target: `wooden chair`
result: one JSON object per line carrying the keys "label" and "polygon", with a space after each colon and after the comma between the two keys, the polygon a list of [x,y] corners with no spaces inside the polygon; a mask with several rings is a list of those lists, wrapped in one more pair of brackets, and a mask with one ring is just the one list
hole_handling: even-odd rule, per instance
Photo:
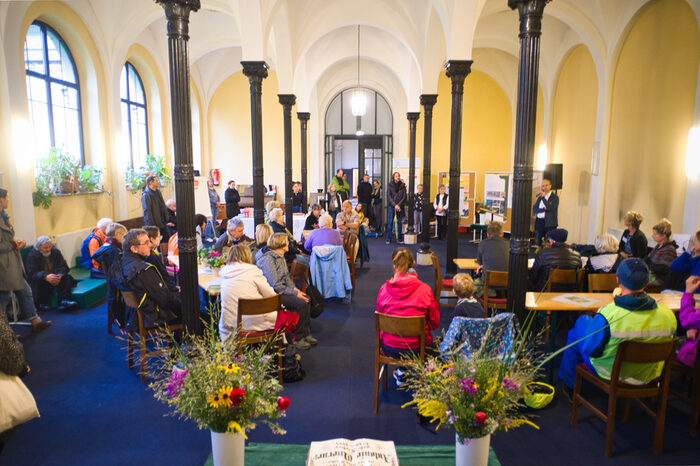
{"label": "wooden chair", "polygon": [[306,292],[309,280],[309,266],[305,264],[301,263],[297,261],[293,261],[290,268],[290,276],[291,280],[295,283],[296,287],[303,292]]}
{"label": "wooden chair", "polygon": [[588,273],[588,291],[592,293],[599,292],[611,292],[617,287],[616,274],[614,273]]}
{"label": "wooden chair", "polygon": [[581,292],[584,275],[584,268],[568,269],[550,268],[549,273],[546,292],[552,292],[552,285],[570,285],[572,292]]}
{"label": "wooden chair", "polygon": [[488,317],[489,308],[499,310],[507,310],[507,298],[493,298],[488,296],[489,287],[497,287],[501,289],[506,288],[508,284],[508,272],[490,271],[484,270],[484,284],[482,302],[485,313],[485,317]]}
{"label": "wooden chair", "polygon": [[691,406],[690,426],[691,436],[696,437],[698,433],[698,425],[700,418],[700,351],[697,350],[694,365],[692,368],[684,364],[674,357],[671,361],[671,370],[678,372],[690,379],[690,384],[686,393],[680,392],[672,388],[668,389],[670,394],[680,399]]}
{"label": "wooden chair", "polygon": [[347,259],[351,277],[351,282],[354,292],[355,288],[355,265],[357,258],[358,242],[358,238],[355,233],[347,230],[343,236],[343,246]]}
{"label": "wooden chair", "polygon": [[[143,315],[140,309],[140,303],[134,291],[120,291],[127,308],[131,308],[135,310],[137,314],[138,324],[139,348],[140,374],[142,383],[146,381],[146,362],[147,358],[160,355],[163,351],[148,351],[148,343],[153,342],[165,335],[165,330],[173,331],[183,331],[183,324],[168,324],[160,327],[150,328],[145,327]],[[135,345],[133,332],[128,332],[127,341],[127,358],[129,370],[134,368],[134,349]]]}
{"label": "wooden chair", "polygon": [[388,365],[399,366],[405,366],[406,362],[386,355],[381,351],[380,340],[380,332],[384,332],[403,337],[419,337],[420,341],[419,353],[420,361],[425,362],[425,316],[394,316],[381,313],[375,311],[375,362],[373,383],[374,387],[373,412],[377,414],[378,410],[378,391],[380,379],[383,381],[383,388],[385,392],[388,386],[387,379]]}
{"label": "wooden chair", "polygon": [[[432,263],[434,270],[434,285],[433,289],[434,293],[434,297],[439,306],[448,307],[455,307],[456,303],[450,303],[449,300],[453,299],[457,301],[458,297],[452,292],[453,284],[452,279],[443,279],[439,262],[437,255],[433,252],[431,255]],[[441,299],[445,299],[449,302],[441,304]],[[444,290],[446,294],[442,296]]]}
{"label": "wooden chair", "polygon": [[[613,442],[617,404],[618,398],[625,398],[626,402],[624,410],[623,420],[628,421],[631,401],[633,399],[656,421],[653,448],[654,454],[662,454],[670,371],[669,360],[672,358],[678,339],[673,339],[665,342],[653,343],[645,343],[633,341],[625,341],[620,344],[614,361],[610,381],[602,379],[591,371],[584,365],[576,366],[571,416],[571,423],[575,425],[578,421],[578,408],[581,403],[607,424],[606,430],[605,453],[609,458],[612,454]],[[622,382],[619,377],[623,364],[630,363],[652,364],[663,362],[663,369],[661,375],[657,378],[644,385],[632,385]],[[584,378],[603,391],[608,394],[608,404],[606,415],[581,395],[581,385]],[[657,408],[656,413],[638,398],[649,398],[653,396],[657,397]]]}
{"label": "wooden chair", "polygon": [[[108,334],[112,334],[112,327],[114,323],[115,318],[112,307],[108,301],[107,304],[107,320],[108,318],[107,327]],[[100,263],[100,267],[104,274],[106,279],[108,289],[110,285],[108,269],[104,263]]]}
{"label": "wooden chair", "polygon": [[280,310],[282,306],[280,294],[267,298],[249,299],[239,299],[238,304],[237,320],[238,338],[238,353],[241,354],[243,345],[270,342],[277,343],[278,373],[279,382],[283,383],[283,336],[274,330],[258,331],[247,331],[242,328],[242,317],[260,315]]}

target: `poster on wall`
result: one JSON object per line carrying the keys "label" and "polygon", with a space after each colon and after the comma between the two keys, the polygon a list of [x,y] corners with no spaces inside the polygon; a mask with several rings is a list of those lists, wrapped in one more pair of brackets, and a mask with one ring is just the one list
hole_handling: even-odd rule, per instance
{"label": "poster on wall", "polygon": [[209,198],[207,184],[207,177],[201,176],[194,178],[194,189],[195,209],[195,213],[200,213],[206,215],[209,219],[211,216],[211,211],[209,202]]}
{"label": "poster on wall", "polygon": [[511,173],[486,173],[484,185],[484,208],[490,211],[495,215],[503,216],[507,216],[507,209],[512,207],[512,199],[510,193],[512,188]]}

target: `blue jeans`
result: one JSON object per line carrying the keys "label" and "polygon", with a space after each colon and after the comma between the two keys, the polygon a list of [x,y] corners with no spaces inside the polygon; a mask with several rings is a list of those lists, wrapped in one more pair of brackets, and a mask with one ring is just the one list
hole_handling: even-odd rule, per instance
{"label": "blue jeans", "polygon": [[[389,206],[387,209],[387,235],[386,237],[387,241],[391,241],[395,237],[394,232],[395,227],[398,231],[398,241],[403,242],[404,237],[402,229],[402,221],[404,213],[403,209],[397,212],[393,206]],[[394,222],[394,217],[396,214],[396,222]]]}
{"label": "blue jeans", "polygon": [[[13,291],[18,300],[19,306],[19,316],[23,317],[26,320],[30,320],[38,317],[31,288],[27,282],[24,280],[24,288]],[[4,312],[10,302],[10,291],[0,291],[0,312]]]}
{"label": "blue jeans", "polygon": [[[558,375],[566,386],[573,389],[574,383],[576,366],[584,362],[591,371],[596,372],[590,362],[589,358],[583,352],[584,345],[587,340],[583,340],[578,343],[566,349],[563,353]],[[583,315],[577,319],[573,328],[568,332],[567,341],[567,346],[571,343],[587,336],[590,332],[588,327],[590,322],[593,318],[587,315]]]}
{"label": "blue jeans", "polygon": [[292,208],[292,212],[295,213],[302,213],[302,206],[293,206]]}

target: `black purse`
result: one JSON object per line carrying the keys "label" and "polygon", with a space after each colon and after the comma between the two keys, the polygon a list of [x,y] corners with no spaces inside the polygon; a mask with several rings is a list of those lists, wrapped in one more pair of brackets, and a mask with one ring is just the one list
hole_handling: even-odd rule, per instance
{"label": "black purse", "polygon": [[306,293],[310,300],[310,314],[311,318],[316,318],[322,314],[324,310],[325,302],[323,295],[320,292],[313,284],[309,284],[306,289]]}

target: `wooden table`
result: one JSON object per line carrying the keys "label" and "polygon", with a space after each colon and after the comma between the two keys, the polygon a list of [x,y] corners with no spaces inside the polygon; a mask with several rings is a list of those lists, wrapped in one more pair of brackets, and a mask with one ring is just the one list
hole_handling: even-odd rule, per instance
{"label": "wooden table", "polygon": [[[566,311],[595,312],[600,308],[612,302],[613,298],[612,293],[577,293],[555,292],[527,292],[525,305],[528,310],[547,311]],[[682,294],[650,294],[650,296],[676,313],[680,310],[680,303]],[[565,302],[553,299],[567,295],[579,297],[594,301],[587,303],[581,303]]]}
{"label": "wooden table", "polygon": [[[475,258],[457,258],[452,260],[459,269],[466,270],[475,270],[480,266],[477,263]],[[534,259],[530,258],[528,261],[528,269],[530,269],[534,263]]]}
{"label": "wooden table", "polygon": [[[218,274],[209,269],[199,265],[198,268],[198,284],[203,290],[211,296],[218,296],[220,293],[220,284],[221,280]],[[179,256],[169,255],[168,260],[179,268]]]}

